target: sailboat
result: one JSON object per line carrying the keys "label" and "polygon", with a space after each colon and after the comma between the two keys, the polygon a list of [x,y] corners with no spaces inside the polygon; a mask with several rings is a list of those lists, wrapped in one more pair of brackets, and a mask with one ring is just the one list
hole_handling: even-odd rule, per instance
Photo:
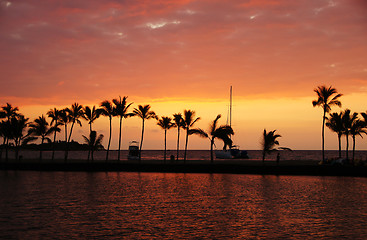
{"label": "sailboat", "polygon": [[[249,157],[247,153],[247,151],[238,149],[240,147],[236,145],[232,145],[227,151],[227,149],[219,150],[215,150],[215,152],[216,158],[221,159],[232,159],[237,158],[244,159],[248,159]],[[230,86],[230,98],[229,117],[229,126],[233,125],[232,124],[232,86]]]}

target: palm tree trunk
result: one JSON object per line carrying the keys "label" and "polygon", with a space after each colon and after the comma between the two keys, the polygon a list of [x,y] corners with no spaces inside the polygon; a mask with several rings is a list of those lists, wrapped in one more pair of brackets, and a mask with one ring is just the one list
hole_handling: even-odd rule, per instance
{"label": "palm tree trunk", "polygon": [[[91,150],[89,147],[88,154],[88,160],[89,162],[91,151]],[[90,127],[90,133],[89,136],[91,134],[92,130],[92,123],[89,123]]]}
{"label": "palm tree trunk", "polygon": [[213,148],[214,144],[214,138],[212,138],[211,141],[211,149],[210,147],[211,155],[211,161],[213,164],[214,160]]}
{"label": "palm tree trunk", "polygon": [[40,147],[40,163],[42,160],[42,151],[43,153],[42,148],[44,141],[44,137],[42,137],[42,139]]}
{"label": "palm tree trunk", "polygon": [[355,152],[355,135],[352,136],[353,141],[353,145],[352,158],[352,164],[354,164]]}
{"label": "palm tree trunk", "polygon": [[67,125],[65,122],[65,154],[64,159],[65,163],[67,162],[68,152],[68,148],[67,135],[68,137],[67,130]]}
{"label": "palm tree trunk", "polygon": [[65,160],[65,164],[67,161],[68,156],[68,152],[69,144],[71,139],[74,123],[75,125],[75,121],[73,121],[70,131],[69,137],[67,142],[66,145]]}
{"label": "palm tree trunk", "polygon": [[121,142],[121,138],[122,124],[122,116],[120,116],[120,120],[119,135],[119,140],[118,155],[118,161],[120,161],[120,154]]}
{"label": "palm tree trunk", "polygon": [[341,158],[341,136],[342,135],[338,134],[338,138],[339,150],[339,158]]}
{"label": "palm tree trunk", "polygon": [[178,132],[177,136],[178,134],[177,143],[177,156],[176,160],[179,160],[179,147],[180,133],[180,128],[178,125]]}
{"label": "palm tree trunk", "polygon": [[325,146],[325,121],[326,111],[324,107],[323,119],[322,128],[322,163],[325,163],[325,152],[324,154]]}
{"label": "palm tree trunk", "polygon": [[70,131],[69,137],[68,138],[68,142],[70,142],[72,134],[74,123],[75,125],[75,120],[72,124]]}
{"label": "palm tree trunk", "polygon": [[108,146],[106,156],[106,163],[108,160],[109,152],[111,140],[112,128],[112,117],[109,117],[110,122],[109,137]]}
{"label": "palm tree trunk", "polygon": [[141,161],[141,153],[143,141],[144,132],[145,124],[144,118],[142,121],[142,130],[141,139],[139,151],[139,161]]}
{"label": "palm tree trunk", "polygon": [[265,157],[266,153],[263,149],[262,155],[262,159],[263,165],[265,161]]}
{"label": "palm tree trunk", "polygon": [[[52,159],[53,162],[54,159],[55,149],[56,135],[57,132],[55,128],[53,143]],[[55,127],[57,127],[57,120],[55,123]]]}
{"label": "palm tree trunk", "polygon": [[9,142],[9,138],[7,138],[6,141],[6,146],[5,144],[6,150],[6,163],[7,163],[9,158],[8,157],[8,152]]}
{"label": "palm tree trunk", "polygon": [[165,147],[164,152],[164,162],[166,165],[166,142],[167,136],[166,138],[167,133],[167,129],[165,129],[165,134],[164,143]]}
{"label": "palm tree trunk", "polygon": [[94,150],[92,148],[91,153],[91,157],[93,163],[94,161]]}
{"label": "palm tree trunk", "polygon": [[186,140],[185,144],[184,159],[184,163],[186,163],[187,150],[188,142],[188,133],[189,129],[187,127],[186,132]]}
{"label": "palm tree trunk", "polygon": [[19,152],[19,147],[18,149],[19,145],[17,140],[15,146],[15,152],[16,150],[15,155],[15,159],[18,160]]}
{"label": "palm tree trunk", "polygon": [[348,158],[349,153],[348,155],[349,151],[349,134],[346,134],[346,158],[348,162],[349,160],[349,156]]}

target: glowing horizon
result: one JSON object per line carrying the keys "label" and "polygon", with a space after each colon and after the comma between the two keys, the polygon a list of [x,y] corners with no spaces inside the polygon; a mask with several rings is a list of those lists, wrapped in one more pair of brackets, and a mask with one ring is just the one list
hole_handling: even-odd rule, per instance
{"label": "glowing horizon", "polygon": [[[150,104],[159,116],[170,116],[185,109],[194,110],[201,119],[196,126],[205,129],[217,114],[222,114],[221,125],[226,122],[229,100],[229,85],[234,87],[233,125],[236,143],[244,149],[259,149],[259,142],[263,129],[272,130],[276,129],[282,136],[279,144],[294,149],[321,149],[322,109],[313,108],[311,103],[316,97],[313,89],[320,85],[333,86],[342,94],[343,109],[333,107],[332,112],[348,108],[356,112],[366,112],[367,68],[367,2],[359,0],[286,1],[282,0],[266,1],[262,0],[232,1],[200,1],[184,0],[147,2],[143,1],[77,1],[68,0],[57,3],[49,0],[36,1],[32,0],[0,0],[0,71],[1,75],[0,106],[9,102],[32,120],[54,107],[65,108],[76,102],[82,105],[98,106],[101,101],[128,95],[128,102],[135,102],[131,109],[138,105]],[[163,133],[154,121],[148,121],[143,149],[163,149]],[[138,118],[124,120],[122,149],[126,149],[129,141],[140,139],[140,122]],[[189,141],[189,149],[209,149],[209,141],[192,135]],[[104,146],[108,138],[108,118],[100,117],[96,122],[94,129],[105,135]],[[326,129],[326,149],[337,149],[337,135]],[[73,138],[81,143],[83,135],[88,135],[87,123],[83,120],[83,128],[77,129]],[[168,132],[168,148],[175,149],[175,129]],[[118,121],[114,119],[112,146],[116,150]],[[367,149],[367,140],[357,137],[357,150]]]}

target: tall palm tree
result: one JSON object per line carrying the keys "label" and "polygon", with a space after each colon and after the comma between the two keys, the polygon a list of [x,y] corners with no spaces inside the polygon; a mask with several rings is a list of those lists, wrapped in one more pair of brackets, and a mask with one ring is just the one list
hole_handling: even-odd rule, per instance
{"label": "tall palm tree", "polygon": [[184,110],[184,116],[183,114],[184,124],[184,128],[186,131],[185,152],[184,150],[184,163],[186,163],[187,149],[188,143],[188,139],[190,131],[190,127],[191,129],[195,123],[199,120],[200,120],[200,117],[195,118],[195,111],[189,110]]}
{"label": "tall palm tree", "polygon": [[141,161],[141,153],[143,142],[144,133],[145,125],[145,120],[153,119],[157,119],[155,112],[150,110],[151,106],[149,105],[143,105],[145,106],[139,105],[138,108],[134,108],[133,113],[136,117],[137,116],[142,119],[142,131],[140,144],[139,151],[139,161]]}
{"label": "tall palm tree", "polygon": [[60,124],[64,126],[65,143],[65,144],[67,143],[68,135],[67,129],[68,123],[70,123],[69,111],[68,111],[66,107],[65,109],[60,110]]}
{"label": "tall palm tree", "polygon": [[344,132],[344,126],[342,118],[343,114],[342,112],[338,113],[331,113],[328,118],[327,116],[326,122],[326,126],[332,131],[336,133],[337,133],[338,138],[339,154],[339,158],[341,158],[341,138]]}
{"label": "tall palm tree", "polygon": [[101,111],[100,109],[96,109],[96,108],[94,105],[91,109],[89,106],[87,106],[83,108],[83,113],[84,113],[82,117],[86,120],[87,120],[90,127],[90,132],[92,132],[92,123],[97,119],[98,119],[101,113]]}
{"label": "tall palm tree", "polygon": [[127,103],[127,96],[124,96],[121,100],[121,96],[120,95],[119,99],[113,99],[112,102],[114,103],[115,107],[115,116],[119,116],[120,119],[119,124],[119,138],[118,157],[118,161],[120,161],[120,157],[121,139],[122,123],[122,119],[125,118],[132,116],[134,114],[128,113],[127,114],[128,108],[134,103]]}
{"label": "tall palm tree", "polygon": [[30,123],[29,128],[30,126],[28,133],[33,136],[35,137],[39,137],[41,138],[40,153],[40,162],[42,159],[42,146],[45,140],[48,142],[51,142],[51,139],[47,136],[51,134],[52,134],[53,129],[49,127],[49,124],[43,114],[42,116],[41,116],[34,120],[34,122]]}
{"label": "tall palm tree", "polygon": [[182,114],[180,113],[176,113],[178,114],[173,114],[174,126],[175,127],[177,127],[177,156],[176,160],[180,159],[179,158],[179,150],[180,134],[180,128],[184,127],[184,122],[182,116]]}
{"label": "tall palm tree", "polygon": [[13,117],[19,115],[18,110],[19,112],[19,108],[17,107],[12,107],[12,105],[8,103],[7,102],[6,106],[4,106],[2,107],[3,113],[2,115],[6,115],[4,116],[9,120]]}
{"label": "tall palm tree", "polygon": [[110,148],[112,131],[112,119],[114,115],[115,117],[115,109],[113,105],[110,101],[106,100],[100,104],[100,109],[101,113],[103,116],[107,116],[109,119],[109,138],[107,150],[106,157],[106,161],[108,161],[109,152]]}
{"label": "tall palm tree", "polygon": [[221,117],[220,113],[216,118],[210,125],[209,133],[209,137],[211,144],[211,149],[210,147],[211,153],[211,162],[215,161],[214,160],[213,147],[215,144],[215,140],[216,138],[220,139],[224,142],[225,146],[227,145],[231,146],[232,144],[231,135],[235,134],[231,126],[227,125],[223,125],[218,127],[218,121]]}
{"label": "tall palm tree", "polygon": [[262,160],[264,164],[266,154],[272,153],[270,152],[275,151],[278,149],[275,147],[279,145],[279,141],[276,139],[282,136],[278,134],[275,134],[276,130],[275,130],[268,132],[264,129],[262,141],[261,143],[262,147]]}
{"label": "tall palm tree", "polygon": [[67,109],[70,120],[71,124],[72,123],[69,136],[68,138],[68,142],[70,142],[74,125],[76,124],[74,123],[80,124],[78,125],[82,126],[82,124],[80,120],[78,120],[84,116],[83,106],[78,104],[79,103],[73,103],[70,109]]}
{"label": "tall palm tree", "polygon": [[104,136],[101,134],[97,136],[97,132],[92,130],[90,133],[90,134],[89,138],[83,135],[84,140],[86,144],[88,144],[91,153],[92,154],[88,154],[88,163],[90,159],[90,155],[93,162],[94,160],[94,151],[96,150],[103,149],[102,142]]}
{"label": "tall palm tree", "polygon": [[363,138],[362,135],[362,133],[367,134],[367,132],[365,128],[366,126],[364,122],[362,120],[358,119],[354,121],[353,121],[350,127],[350,135],[352,136],[353,144],[352,159],[352,163],[354,163],[355,155],[355,144],[356,140],[355,139],[357,135]]}
{"label": "tall palm tree", "polygon": [[[10,124],[10,122],[11,118],[15,117],[19,115],[18,110],[19,112],[19,108],[17,107],[13,107],[11,104],[7,103],[6,102],[6,106],[2,106],[2,114],[1,112],[2,118],[7,118],[8,124]],[[4,140],[5,140],[5,144],[8,145],[9,143],[9,138],[6,137]],[[6,153],[8,153],[7,150]]]}
{"label": "tall palm tree", "polygon": [[157,125],[161,127],[164,131],[164,163],[166,163],[166,158],[167,140],[167,130],[168,130],[174,126],[174,123],[172,123],[172,119],[169,117],[163,117],[160,119],[158,119]]}
{"label": "tall palm tree", "polygon": [[57,132],[59,132],[61,131],[59,127],[61,118],[61,110],[54,108],[55,109],[51,109],[47,112],[47,116],[52,119],[50,124],[52,127],[54,133],[53,142],[52,159],[53,162],[54,158],[55,150],[56,138]]}
{"label": "tall palm tree", "polygon": [[325,158],[325,152],[324,154],[325,148],[325,130],[324,132],[325,127],[326,113],[330,112],[332,106],[336,105],[337,106],[341,107],[341,102],[337,99],[342,96],[342,94],[338,94],[336,89],[331,86],[328,88],[325,86],[318,86],[314,91],[317,95],[318,96],[317,100],[312,101],[312,103],[314,107],[318,106],[322,107],[323,111],[322,130],[322,161],[324,164]]}
{"label": "tall palm tree", "polygon": [[351,111],[348,109],[346,109],[343,113],[342,119],[344,127],[344,131],[343,133],[346,137],[346,156],[347,162],[349,159],[349,137],[351,128],[354,123],[358,118],[358,113],[353,113],[351,116]]}

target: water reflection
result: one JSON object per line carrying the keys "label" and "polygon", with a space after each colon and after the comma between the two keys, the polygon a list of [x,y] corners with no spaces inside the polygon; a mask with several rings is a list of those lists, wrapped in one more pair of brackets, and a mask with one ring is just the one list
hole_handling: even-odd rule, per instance
{"label": "water reflection", "polygon": [[0,238],[93,238],[103,239],[118,238],[134,239],[169,238],[208,238],[237,238],[241,239],[260,238],[296,239],[301,238],[328,238],[333,239],[343,237],[355,239],[367,237],[367,231],[364,223],[367,211],[367,180],[363,178],[272,176],[216,174],[129,173],[37,172],[20,172],[2,171],[0,175]]}

